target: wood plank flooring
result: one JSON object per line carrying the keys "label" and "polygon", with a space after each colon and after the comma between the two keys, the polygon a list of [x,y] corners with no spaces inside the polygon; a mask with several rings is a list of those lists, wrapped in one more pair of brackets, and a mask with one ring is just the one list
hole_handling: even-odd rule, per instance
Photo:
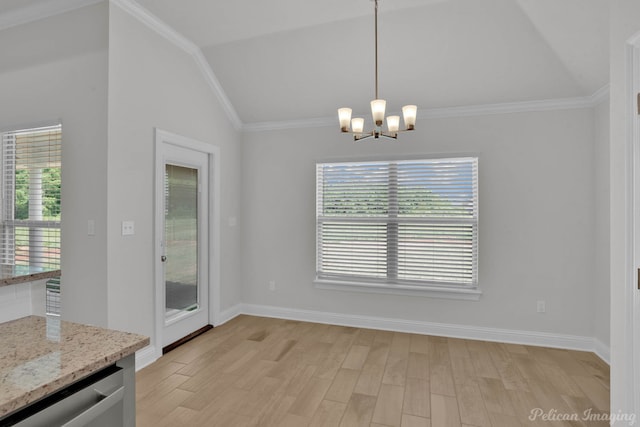
{"label": "wood plank flooring", "polygon": [[[137,423],[138,427],[215,426],[295,426],[377,426],[422,427],[473,426],[477,427],[556,426],[609,426],[606,420],[597,420],[596,415],[609,412],[609,366],[592,353],[528,346],[418,335],[248,316],[240,316],[179,347],[137,373]],[[538,417],[530,417],[537,410]]]}

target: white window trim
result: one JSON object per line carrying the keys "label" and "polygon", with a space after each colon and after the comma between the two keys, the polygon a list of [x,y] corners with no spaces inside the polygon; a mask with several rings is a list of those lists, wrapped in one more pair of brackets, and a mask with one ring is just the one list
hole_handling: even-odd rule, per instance
{"label": "white window trim", "polygon": [[440,287],[432,285],[427,286],[417,286],[390,284],[379,284],[364,282],[354,282],[316,278],[313,282],[315,288],[319,289],[369,293],[388,294],[410,296],[417,296],[449,299],[478,301],[482,295],[482,291],[478,288],[460,287],[449,286],[445,287]]}
{"label": "white window trim", "polygon": [[[436,283],[425,285],[401,283],[380,282],[361,280],[355,281],[343,280],[339,278],[317,277],[312,281],[315,288],[325,290],[334,290],[351,292],[415,296],[459,300],[478,301],[483,294],[476,282],[473,286],[449,284],[440,286]],[[456,154],[428,157],[424,156],[401,158],[363,159],[344,159],[329,161],[317,161],[317,164],[328,163],[380,161],[422,160],[452,158],[475,157],[478,161],[480,156],[476,153],[468,154]],[[316,239],[317,235],[317,220],[316,222]]]}

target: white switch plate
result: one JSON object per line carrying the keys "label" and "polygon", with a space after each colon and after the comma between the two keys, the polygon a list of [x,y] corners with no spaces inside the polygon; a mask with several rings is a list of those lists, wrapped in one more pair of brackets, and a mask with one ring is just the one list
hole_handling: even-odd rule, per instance
{"label": "white switch plate", "polygon": [[87,232],[89,236],[94,236],[95,234],[95,220],[89,219],[87,225]]}
{"label": "white switch plate", "polygon": [[122,236],[134,235],[135,233],[134,225],[134,221],[122,221]]}

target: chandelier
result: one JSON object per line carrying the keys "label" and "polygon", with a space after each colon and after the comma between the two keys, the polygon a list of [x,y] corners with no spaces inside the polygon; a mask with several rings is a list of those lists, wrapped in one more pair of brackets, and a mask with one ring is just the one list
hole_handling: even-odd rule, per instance
{"label": "chandelier", "polygon": [[407,131],[411,131],[415,129],[415,125],[417,110],[417,105],[407,105],[402,107],[403,117],[405,129],[401,131],[399,128],[400,116],[389,116],[386,118],[387,122],[387,131],[382,130],[385,117],[386,101],[379,98],[378,81],[378,0],[373,0],[375,4],[375,87],[375,99],[371,101],[371,108],[374,126],[373,130],[364,132],[364,118],[351,118],[352,112],[351,108],[342,108],[338,109],[338,114],[341,132],[354,134],[354,141],[371,137],[378,138],[381,136],[389,138],[396,139],[399,132]]}

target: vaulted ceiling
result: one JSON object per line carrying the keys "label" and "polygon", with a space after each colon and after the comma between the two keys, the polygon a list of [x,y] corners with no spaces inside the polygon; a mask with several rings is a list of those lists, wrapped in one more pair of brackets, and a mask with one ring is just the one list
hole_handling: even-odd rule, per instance
{"label": "vaulted ceiling", "polygon": [[[608,84],[608,0],[380,0],[379,30],[380,56],[380,96],[386,99],[388,111],[399,111],[401,105],[412,103],[423,109],[504,103],[590,96]],[[244,124],[335,116],[337,107],[351,106],[356,113],[368,114],[368,103],[374,96],[373,4],[372,0],[137,0],[138,4],[199,47]],[[25,8],[48,5],[67,8],[84,0],[1,0],[0,20]]]}

